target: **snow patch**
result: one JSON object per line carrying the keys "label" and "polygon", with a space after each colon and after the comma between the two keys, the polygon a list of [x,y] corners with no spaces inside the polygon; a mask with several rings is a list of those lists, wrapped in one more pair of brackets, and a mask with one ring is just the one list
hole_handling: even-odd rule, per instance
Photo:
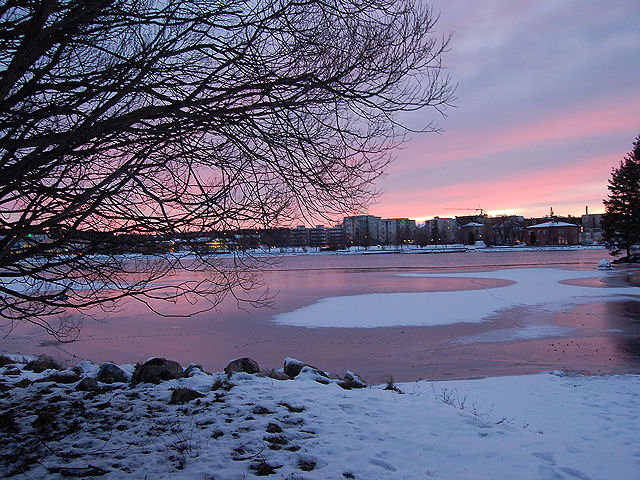
{"label": "snow patch", "polygon": [[436,326],[464,322],[478,323],[506,308],[543,306],[549,311],[560,311],[568,306],[593,302],[619,295],[638,297],[633,287],[586,287],[562,284],[561,281],[580,278],[595,278],[609,275],[606,271],[593,270],[587,271],[574,271],[555,268],[515,268],[486,272],[474,272],[438,274],[416,273],[398,275],[408,277],[453,278],[472,278],[479,286],[483,286],[483,279],[496,279],[512,281],[517,283],[504,287],[457,291],[357,295],[326,298],[297,310],[277,315],[272,319],[276,324],[314,328],[324,327],[343,328],[367,328],[405,326]]}

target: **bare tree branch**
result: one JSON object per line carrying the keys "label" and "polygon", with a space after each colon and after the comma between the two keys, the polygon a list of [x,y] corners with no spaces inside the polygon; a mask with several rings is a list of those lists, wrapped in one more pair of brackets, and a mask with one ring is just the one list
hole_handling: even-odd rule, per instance
{"label": "bare tree branch", "polygon": [[[361,0],[95,0],[23,0],[6,2],[0,9],[0,312],[8,331],[19,321],[32,321],[61,337],[68,330],[51,327],[50,318],[100,306],[107,308],[126,296],[144,301],[205,298],[207,307],[214,306],[230,291],[240,300],[259,283],[254,258],[223,260],[196,252],[188,257],[157,246],[180,239],[189,245],[199,234],[286,224],[299,217],[326,218],[362,208],[376,195],[373,186],[408,131],[399,121],[403,112],[427,109],[442,113],[454,95],[440,61],[448,43],[434,34],[435,15],[419,1]],[[135,245],[142,252],[145,243],[153,244],[154,257],[127,257]],[[175,281],[175,270],[198,271],[194,281]],[[435,131],[434,122],[426,121],[423,131]],[[258,296],[249,302],[262,304],[266,297]]]}

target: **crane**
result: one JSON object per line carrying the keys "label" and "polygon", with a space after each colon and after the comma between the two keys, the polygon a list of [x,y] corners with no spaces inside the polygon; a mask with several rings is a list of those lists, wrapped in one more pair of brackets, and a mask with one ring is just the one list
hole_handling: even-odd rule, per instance
{"label": "crane", "polygon": [[473,211],[480,212],[481,217],[483,215],[485,210],[482,208],[445,208],[445,210],[450,210],[469,211]]}

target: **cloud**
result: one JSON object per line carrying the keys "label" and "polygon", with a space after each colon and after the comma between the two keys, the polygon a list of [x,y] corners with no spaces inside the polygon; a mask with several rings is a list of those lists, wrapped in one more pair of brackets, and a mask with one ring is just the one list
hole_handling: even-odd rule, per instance
{"label": "cloud", "polygon": [[[541,215],[547,212],[549,203],[556,202],[560,211],[579,214],[586,204],[600,203],[606,194],[606,183],[611,169],[630,148],[632,141],[640,131],[640,90],[636,84],[640,74],[640,31],[637,27],[637,2],[628,0],[615,0],[606,3],[584,0],[527,2],[507,0],[439,2],[434,2],[435,10],[441,12],[440,33],[454,32],[452,51],[445,61],[452,75],[459,83],[457,106],[442,125],[446,130],[443,135],[416,137],[400,151],[380,187],[386,192],[371,212],[388,216],[417,216],[447,214],[436,209],[448,205],[475,206],[479,204],[494,210],[517,208],[529,215]],[[425,120],[416,114],[408,119],[410,123]]]}

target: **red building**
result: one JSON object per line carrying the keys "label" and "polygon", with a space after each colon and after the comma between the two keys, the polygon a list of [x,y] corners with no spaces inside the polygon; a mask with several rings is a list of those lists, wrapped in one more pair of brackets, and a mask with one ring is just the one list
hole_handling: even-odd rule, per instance
{"label": "red building", "polygon": [[579,243],[579,235],[580,227],[574,224],[552,220],[547,222],[532,226],[527,227],[527,234],[526,239],[527,245],[538,245],[542,246],[563,245],[575,245]]}

